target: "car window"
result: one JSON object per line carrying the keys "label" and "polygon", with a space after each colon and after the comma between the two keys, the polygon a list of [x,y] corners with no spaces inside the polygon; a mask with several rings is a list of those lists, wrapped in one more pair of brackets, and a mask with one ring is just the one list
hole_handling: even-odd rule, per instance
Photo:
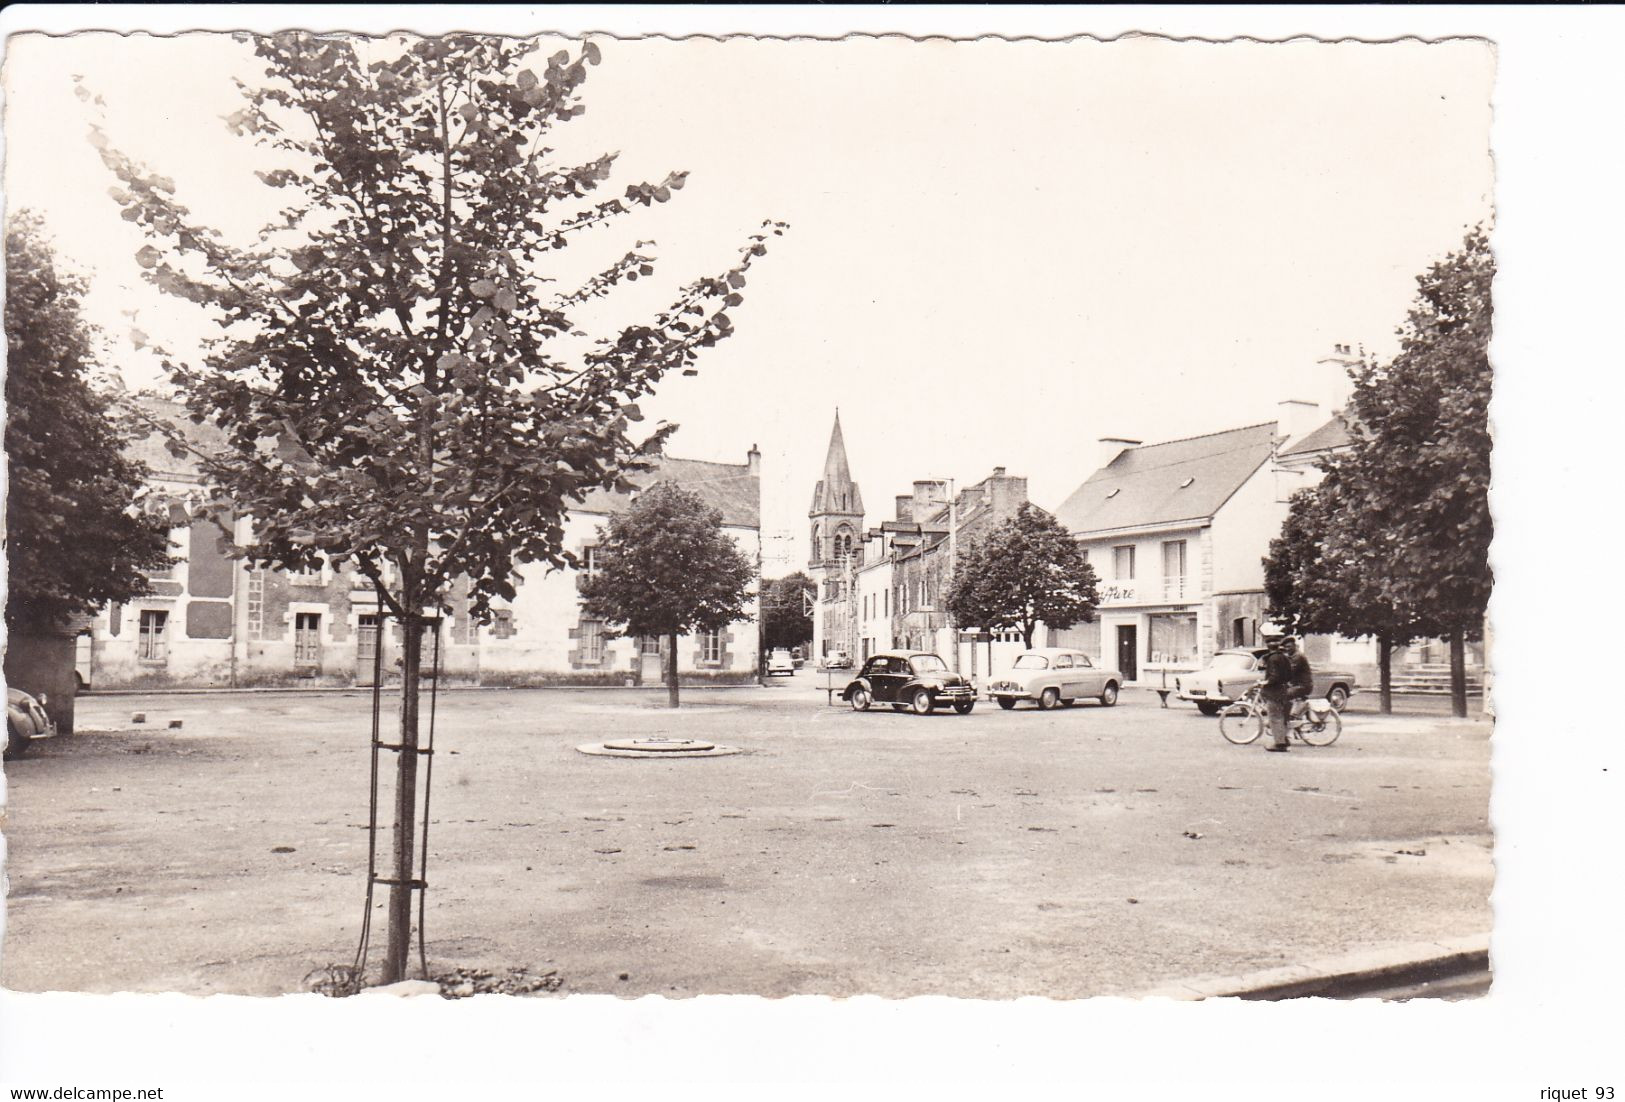
{"label": "car window", "polygon": [[1052,666],[1057,669],[1069,669],[1073,668],[1073,662],[1070,655],[1063,654],[1055,657]]}
{"label": "car window", "polygon": [[1044,656],[1030,653],[1019,656],[1013,665],[1013,669],[1045,669],[1049,667],[1049,660]]}
{"label": "car window", "polygon": [[946,664],[938,655],[917,655],[910,659],[910,664],[915,674],[923,674],[945,672],[947,668]]}
{"label": "car window", "polygon": [[1093,668],[1092,660],[1086,655],[1079,654],[1074,656],[1076,660],[1076,665],[1080,668]]}
{"label": "car window", "polygon": [[1215,655],[1210,668],[1219,672],[1245,672],[1254,669],[1254,659],[1251,655],[1230,653]]}
{"label": "car window", "polygon": [[865,666],[863,672],[866,675],[874,674],[884,672],[886,665],[886,659],[882,658],[875,658],[870,660]]}

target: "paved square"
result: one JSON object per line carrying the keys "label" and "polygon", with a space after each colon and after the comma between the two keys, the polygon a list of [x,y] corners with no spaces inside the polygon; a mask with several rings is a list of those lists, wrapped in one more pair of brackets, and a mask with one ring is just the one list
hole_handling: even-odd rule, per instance
{"label": "paved square", "polygon": [[[1275,755],[1224,743],[1213,720],[1131,690],[1119,706],[1002,712],[982,702],[971,716],[852,712],[827,705],[810,671],[770,687],[686,692],[680,712],[666,711],[660,691],[452,691],[441,695],[430,836],[427,936],[431,966],[557,967],[567,992],[681,996],[710,993],[1069,998],[1140,992],[1181,978],[1232,976],[1395,945],[1486,933],[1490,927],[1489,723],[1351,713],[1336,746]],[[81,726],[126,729],[132,712],[146,712],[146,728],[60,737],[8,766],[9,917],[1,979],[11,989],[269,994],[300,990],[306,972],[353,958],[364,896],[368,697],[359,693],[81,697]],[[583,742],[647,736],[700,737],[746,750],[730,757],[637,761],[577,753]]]}

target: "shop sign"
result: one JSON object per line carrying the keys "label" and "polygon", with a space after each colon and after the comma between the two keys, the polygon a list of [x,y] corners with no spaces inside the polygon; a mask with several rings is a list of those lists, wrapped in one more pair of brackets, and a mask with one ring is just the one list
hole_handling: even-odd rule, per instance
{"label": "shop sign", "polygon": [[1134,582],[1113,582],[1097,586],[1101,605],[1131,603],[1137,601],[1137,591]]}

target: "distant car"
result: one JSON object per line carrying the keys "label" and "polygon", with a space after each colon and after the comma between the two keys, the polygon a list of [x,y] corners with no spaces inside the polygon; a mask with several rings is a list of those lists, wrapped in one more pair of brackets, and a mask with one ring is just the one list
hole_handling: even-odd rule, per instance
{"label": "distant car", "polygon": [[[1238,699],[1252,685],[1263,678],[1263,658],[1268,648],[1238,648],[1218,651],[1207,668],[1197,673],[1183,674],[1175,679],[1176,697],[1181,700],[1193,702],[1204,715],[1217,715],[1224,707]],[[1314,668],[1313,696],[1323,696],[1335,710],[1342,711],[1358,686],[1352,673]]]}
{"label": "distant car", "polygon": [[51,737],[57,733],[55,725],[43,708],[48,699],[43,693],[37,698],[21,690],[8,687],[7,735],[3,757],[10,758],[22,753],[33,740]]}
{"label": "distant car", "polygon": [[767,666],[768,675],[784,674],[793,676],[795,671],[794,662],[788,649],[776,649],[769,654]]}
{"label": "distant car", "polygon": [[912,651],[875,654],[867,659],[858,674],[843,691],[843,697],[855,711],[867,711],[875,704],[890,704],[896,711],[909,710],[918,715],[928,715],[937,707],[951,706],[957,714],[966,715],[972,711],[976,698],[975,689],[966,678],[951,671],[941,657],[933,653]]}
{"label": "distant car", "polygon": [[824,663],[825,669],[846,669],[851,668],[852,664],[850,657],[844,651],[835,651],[826,656]]}
{"label": "distant car", "polygon": [[1050,710],[1060,704],[1071,705],[1081,699],[1094,699],[1107,708],[1116,704],[1123,678],[1119,670],[1096,666],[1090,656],[1077,651],[1058,648],[1042,648],[1027,651],[1017,658],[1010,671],[992,680],[988,687],[988,696],[1007,711],[1023,700],[1034,701],[1040,709]]}

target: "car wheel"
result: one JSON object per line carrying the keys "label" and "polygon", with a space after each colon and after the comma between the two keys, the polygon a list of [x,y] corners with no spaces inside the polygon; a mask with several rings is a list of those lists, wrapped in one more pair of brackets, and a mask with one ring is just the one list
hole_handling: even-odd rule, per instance
{"label": "car wheel", "polygon": [[13,723],[8,721],[7,728],[7,735],[3,753],[4,758],[9,760],[22,754],[27,747],[30,740],[28,734],[23,732]]}
{"label": "car wheel", "polygon": [[921,688],[916,690],[910,700],[910,705],[915,715],[929,715],[933,708],[933,698],[930,689]]}
{"label": "car wheel", "polygon": [[1099,698],[1101,705],[1105,707],[1109,707],[1113,706],[1117,703],[1119,691],[1118,687],[1115,683],[1108,683],[1104,688]]}
{"label": "car wheel", "polygon": [[974,700],[956,701],[953,706],[955,712],[959,715],[967,715],[971,713],[975,704]]}
{"label": "car wheel", "polygon": [[1221,705],[1215,702],[1209,701],[1197,701],[1197,708],[1202,715],[1211,717],[1218,715],[1221,709]]}
{"label": "car wheel", "polygon": [[1016,699],[1009,697],[998,697],[998,703],[1002,710],[1012,710],[1016,705]]}
{"label": "car wheel", "polygon": [[1043,710],[1050,710],[1056,707],[1059,701],[1059,691],[1054,686],[1043,690],[1039,698],[1038,703],[1039,708]]}
{"label": "car wheel", "polygon": [[872,701],[871,695],[867,690],[860,688],[853,691],[848,698],[853,710],[859,712],[867,711],[871,707]]}
{"label": "car wheel", "polygon": [[1333,710],[1340,712],[1344,710],[1349,699],[1349,693],[1346,687],[1342,685],[1334,685],[1326,695],[1327,702]]}

